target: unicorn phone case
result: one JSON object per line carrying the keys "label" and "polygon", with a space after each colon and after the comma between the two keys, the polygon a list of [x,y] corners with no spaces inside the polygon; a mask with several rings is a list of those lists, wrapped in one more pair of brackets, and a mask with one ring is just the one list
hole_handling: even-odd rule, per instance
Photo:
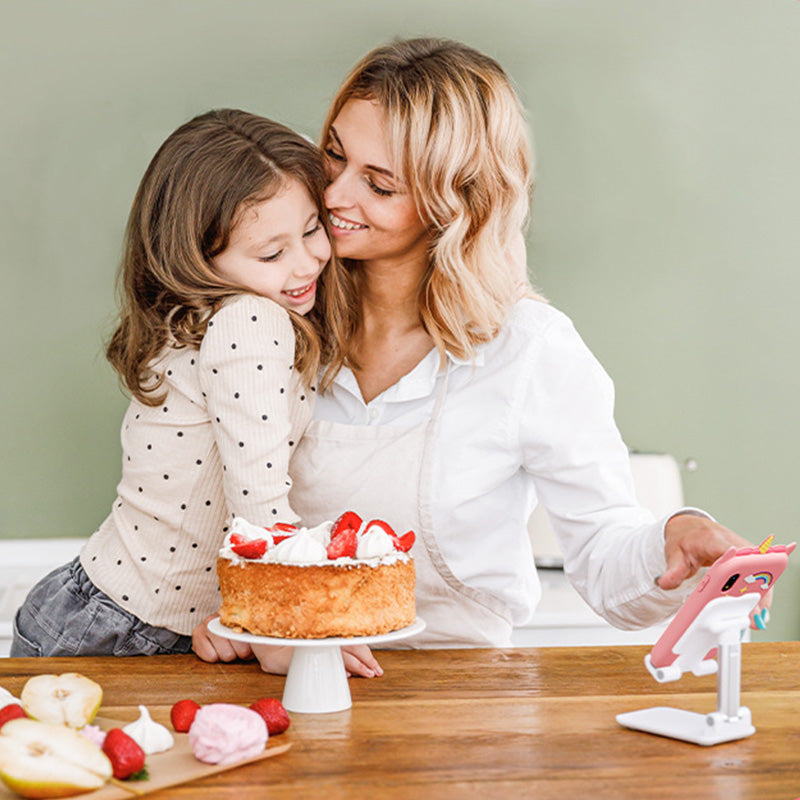
{"label": "unicorn phone case", "polygon": [[649,657],[652,667],[657,668],[667,667],[675,661],[681,648],[676,646],[698,616],[710,602],[723,597],[740,598],[749,594],[755,595],[751,599],[751,609],[757,605],[763,595],[772,588],[786,567],[789,555],[795,547],[795,543],[788,545],[769,546],[771,536],[760,547],[736,549],[732,547],[714,563],[654,645]]}

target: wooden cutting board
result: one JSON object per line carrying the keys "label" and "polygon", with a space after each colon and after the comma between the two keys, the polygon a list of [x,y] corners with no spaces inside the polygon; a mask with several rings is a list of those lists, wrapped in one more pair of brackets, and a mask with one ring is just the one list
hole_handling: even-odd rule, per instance
{"label": "wooden cutting board", "polygon": [[[74,796],[94,800],[129,800],[134,797],[148,794],[157,790],[198,779],[284,753],[291,747],[291,743],[280,744],[280,740],[269,739],[265,750],[257,756],[237,763],[223,765],[205,764],[194,757],[190,746],[188,733],[173,733],[176,745],[168,751],[148,756],[146,760],[146,764],[149,776],[148,780],[127,782],[121,781],[106,784],[102,789]],[[127,722],[98,717],[92,722],[105,730],[115,727],[123,727]],[[20,797],[12,792],[0,780],[0,800],[9,800]]]}

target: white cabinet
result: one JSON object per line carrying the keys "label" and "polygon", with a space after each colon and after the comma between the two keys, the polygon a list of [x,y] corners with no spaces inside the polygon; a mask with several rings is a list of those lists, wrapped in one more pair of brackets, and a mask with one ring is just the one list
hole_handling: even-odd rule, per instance
{"label": "white cabinet", "polygon": [[24,600],[30,588],[42,577],[55,568],[73,559],[79,552],[86,539],[73,538],[59,539],[0,540],[0,657],[8,656],[12,637],[12,620],[17,608]]}

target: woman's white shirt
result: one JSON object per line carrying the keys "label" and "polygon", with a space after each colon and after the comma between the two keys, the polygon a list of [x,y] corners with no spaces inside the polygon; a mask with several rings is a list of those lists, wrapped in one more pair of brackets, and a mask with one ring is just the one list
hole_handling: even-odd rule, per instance
{"label": "woman's white shirt", "polygon": [[[449,374],[446,398],[433,447],[433,525],[441,552],[454,575],[468,585],[489,591],[508,606],[514,625],[526,623],[541,595],[526,524],[537,502],[544,504],[565,558],[565,570],[576,589],[596,611],[618,627],[648,626],[675,612],[692,585],[670,593],[660,590],[653,581],[665,568],[663,530],[666,519],[657,520],[636,502],[628,452],[613,419],[614,385],[564,314],[543,302],[527,299],[518,301],[497,338],[479,349],[473,361],[461,361],[448,354]],[[404,377],[370,402],[365,404],[352,371],[342,367],[330,388],[317,399],[313,419],[355,425],[409,428],[429,418],[444,375],[435,349]],[[331,480],[347,481],[345,469]]]}

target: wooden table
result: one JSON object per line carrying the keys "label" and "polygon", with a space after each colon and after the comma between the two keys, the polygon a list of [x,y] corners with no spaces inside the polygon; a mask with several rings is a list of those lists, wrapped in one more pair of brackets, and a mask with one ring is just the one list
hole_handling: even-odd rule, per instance
{"label": "wooden table", "polygon": [[[657,684],[643,668],[644,647],[413,651],[388,651],[377,654],[386,674],[379,679],[351,679],[352,709],[329,715],[292,715],[292,727],[281,738],[294,744],[285,754],[151,795],[152,799],[175,798],[248,800],[252,798],[339,799],[535,798],[539,800],[669,800],[718,798],[722,800],[792,800],[800,795],[800,642],[746,644],[743,648],[742,701],[752,712],[757,734],[747,739],[706,748],[627,730],[615,723],[616,713],[657,705],[671,705],[705,713],[716,709],[715,677],[686,676],[676,684]],[[249,703],[261,696],[282,695],[283,677],[262,674],[255,663],[206,664],[189,655],[168,657],[57,659],[0,659],[0,685],[18,694],[28,676],[45,672],[79,671],[100,682],[105,691],[103,715],[133,720],[139,702],[148,706],[154,718],[166,723],[172,702],[187,696],[202,702]]]}

